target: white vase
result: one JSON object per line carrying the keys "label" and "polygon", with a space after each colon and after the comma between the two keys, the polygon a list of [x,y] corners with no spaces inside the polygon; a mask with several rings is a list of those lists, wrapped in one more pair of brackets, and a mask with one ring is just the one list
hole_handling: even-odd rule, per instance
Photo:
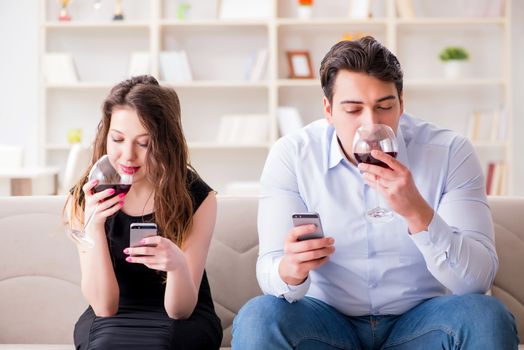
{"label": "white vase", "polygon": [[466,61],[462,60],[450,60],[444,63],[444,75],[446,79],[448,79],[453,80],[463,78],[466,67]]}
{"label": "white vase", "polygon": [[304,20],[306,20],[311,19],[312,15],[312,6],[305,5],[301,5],[299,6],[298,7],[298,18]]}

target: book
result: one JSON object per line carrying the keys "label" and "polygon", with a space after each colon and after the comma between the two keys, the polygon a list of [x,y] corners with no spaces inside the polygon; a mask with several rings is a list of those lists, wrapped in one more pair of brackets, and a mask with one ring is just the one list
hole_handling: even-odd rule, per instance
{"label": "book", "polygon": [[303,121],[297,108],[289,106],[282,106],[277,108],[277,117],[280,134],[282,137],[296,130],[301,129],[304,125]]}
{"label": "book", "polygon": [[258,19],[267,19],[270,17],[271,9],[271,1],[265,0],[219,0],[218,11],[218,18],[226,20]]}
{"label": "book", "polygon": [[67,53],[46,53],[43,57],[43,73],[45,81],[50,84],[73,84],[78,83],[79,79],[72,55]]}
{"label": "book", "polygon": [[491,162],[488,165],[486,173],[486,193],[487,195],[491,195],[492,194],[493,186],[493,175],[495,167],[495,163]]}
{"label": "book", "polygon": [[499,117],[500,115],[499,110],[488,110],[486,111],[474,111],[470,116],[468,121],[468,125],[466,135],[471,141],[484,141],[495,142],[499,140],[499,129],[500,125]]}
{"label": "book", "polygon": [[506,182],[507,172],[507,164],[503,161],[496,162],[490,162],[488,165],[486,177],[486,191],[487,195],[504,195],[505,193]]}
{"label": "book", "polygon": [[415,17],[415,13],[413,5],[412,0],[396,0],[396,6],[399,17],[406,18],[413,18]]}
{"label": "book", "polygon": [[251,68],[248,81],[254,82],[264,80],[266,73],[267,64],[268,58],[268,49],[260,49],[257,53]]}
{"label": "book", "polygon": [[193,80],[192,73],[190,67],[188,58],[185,50],[179,50],[177,51],[164,51],[160,53],[160,72],[162,79],[170,82],[179,83],[189,82]]}
{"label": "book", "polygon": [[226,115],[221,117],[216,140],[220,144],[247,145],[264,143],[268,142],[268,115],[248,114],[246,115]]}
{"label": "book", "polygon": [[130,57],[128,73],[128,77],[130,77],[142,75],[151,74],[151,61],[149,52],[145,51],[138,51],[136,52],[132,52]]}

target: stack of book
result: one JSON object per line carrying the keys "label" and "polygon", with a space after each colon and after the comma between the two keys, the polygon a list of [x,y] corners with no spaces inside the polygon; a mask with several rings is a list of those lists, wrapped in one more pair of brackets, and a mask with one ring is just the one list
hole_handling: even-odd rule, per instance
{"label": "stack of book", "polygon": [[505,194],[505,190],[507,173],[507,166],[505,162],[501,161],[502,162],[490,162],[487,169],[486,174],[486,191],[487,195],[501,195]]}

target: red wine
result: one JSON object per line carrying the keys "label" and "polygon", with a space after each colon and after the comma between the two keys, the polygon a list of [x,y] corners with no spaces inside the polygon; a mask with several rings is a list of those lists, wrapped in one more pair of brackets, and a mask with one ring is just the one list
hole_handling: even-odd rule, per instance
{"label": "red wine", "polygon": [[[354,156],[358,164],[359,163],[364,163],[381,166],[381,167],[386,168],[390,168],[385,163],[371,156],[371,153],[354,153]],[[396,158],[397,154],[397,152],[383,152],[385,153],[395,158]]]}
{"label": "red wine", "polygon": [[94,193],[100,192],[105,190],[111,188],[115,190],[115,193],[111,196],[106,199],[108,199],[113,197],[122,193],[126,194],[130,189],[131,185],[129,184],[103,184],[96,186],[94,189]]}

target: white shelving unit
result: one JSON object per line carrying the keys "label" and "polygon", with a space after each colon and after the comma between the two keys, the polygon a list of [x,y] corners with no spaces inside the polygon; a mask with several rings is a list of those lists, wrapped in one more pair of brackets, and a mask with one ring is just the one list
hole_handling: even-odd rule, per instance
{"label": "white shelving unit", "polygon": [[[292,106],[297,108],[306,123],[322,117],[321,102],[322,94],[318,77],[320,62],[330,47],[346,33],[366,33],[385,43],[399,57],[405,73],[405,98],[407,111],[443,126],[465,133],[468,117],[475,109],[505,106],[509,131],[511,127],[510,0],[506,0],[503,16],[492,18],[469,18],[457,16],[456,3],[451,0],[436,2],[425,0],[413,0],[417,17],[410,20],[398,17],[394,0],[371,1],[373,17],[369,19],[352,19],[348,18],[349,2],[345,0],[315,0],[311,20],[297,19],[297,0],[260,0],[271,2],[272,10],[269,19],[237,20],[217,20],[217,1],[187,0],[192,7],[186,20],[177,20],[178,0],[123,0],[125,21],[112,22],[113,1],[103,0],[101,9],[95,12],[92,2],[74,1],[70,6],[71,22],[57,21],[59,10],[58,0],[44,0],[41,13],[41,53],[59,52],[72,54],[78,72],[79,84],[48,84],[41,78],[40,159],[43,164],[64,167],[68,149],[66,137],[68,129],[83,129],[83,142],[87,144],[92,141],[100,115],[100,105],[112,86],[126,77],[131,52],[146,51],[151,55],[151,73],[164,84],[174,86],[181,100],[184,129],[190,148],[192,163],[210,185],[219,191],[224,190],[229,182],[258,180],[269,149],[278,137],[276,114],[277,106]],[[221,144],[216,141],[221,116],[228,115],[264,114],[268,119],[267,141],[250,144]],[[439,50],[448,45],[463,45],[471,52],[471,73],[461,80],[445,80],[437,58]],[[162,80],[159,64],[160,51],[186,50],[194,81],[176,84]],[[511,141],[509,132],[507,139],[494,142],[474,142],[483,163],[501,160],[508,165],[506,193],[511,193]],[[316,79],[289,79],[286,50],[306,50],[310,52]],[[252,82],[245,80],[245,69],[249,56],[260,49],[268,49],[267,75],[260,81]]]}

